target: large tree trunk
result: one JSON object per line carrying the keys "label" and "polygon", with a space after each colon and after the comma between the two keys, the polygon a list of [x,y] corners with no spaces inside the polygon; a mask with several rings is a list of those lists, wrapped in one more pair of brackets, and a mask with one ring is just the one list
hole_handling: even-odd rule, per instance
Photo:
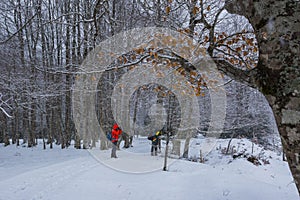
{"label": "large tree trunk", "polygon": [[243,15],[248,18],[254,29],[257,38],[259,49],[259,62],[257,67],[256,85],[266,96],[273,110],[279,130],[281,136],[283,148],[298,190],[300,193],[300,164],[299,160],[300,156],[300,68],[299,64],[300,46],[300,2],[289,0],[282,1],[262,0],[252,1],[254,0],[235,0],[233,1],[228,1],[226,7],[229,12]]}

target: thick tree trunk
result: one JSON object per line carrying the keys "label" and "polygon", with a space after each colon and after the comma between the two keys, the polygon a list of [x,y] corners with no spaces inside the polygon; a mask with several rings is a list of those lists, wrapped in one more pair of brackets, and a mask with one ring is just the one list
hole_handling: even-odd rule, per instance
{"label": "thick tree trunk", "polygon": [[265,94],[274,113],[281,137],[283,148],[298,190],[300,193],[300,164],[299,160],[300,150],[300,68],[299,64],[300,46],[300,2],[291,0],[280,1],[264,0],[259,0],[255,1],[249,0],[235,0],[228,1],[226,7],[229,12],[243,15],[248,18],[254,29],[257,38],[259,49],[259,62],[257,68],[256,86]]}
{"label": "thick tree trunk", "polygon": [[[274,103],[274,96],[271,100],[269,96],[269,102],[273,110],[278,127],[284,151],[291,171],[300,194],[300,161],[299,163],[300,157],[300,122],[299,124],[300,118],[299,114],[300,112],[300,98],[295,97],[295,98],[291,97],[286,101],[283,100],[286,98],[282,98],[277,97]],[[284,106],[278,106],[282,104]]]}

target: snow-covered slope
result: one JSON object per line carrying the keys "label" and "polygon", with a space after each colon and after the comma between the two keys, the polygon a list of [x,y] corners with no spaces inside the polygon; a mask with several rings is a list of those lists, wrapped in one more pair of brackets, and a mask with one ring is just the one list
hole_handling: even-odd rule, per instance
{"label": "snow-covered slope", "polygon": [[[251,200],[255,199],[294,200],[299,199],[295,185],[286,162],[281,161],[280,156],[275,153],[266,151],[270,164],[266,165],[255,166],[244,158],[236,159],[219,153],[221,148],[226,146],[228,141],[217,142],[217,148],[207,155],[207,160],[204,164],[182,160],[168,160],[169,166],[167,172],[162,171],[163,161],[163,156],[151,157],[149,152],[150,144],[146,139],[136,139],[133,147],[129,149],[118,151],[118,159],[110,159],[110,151],[100,151],[99,148],[90,150],[76,150],[72,148],[61,150],[57,146],[53,149],[42,150],[42,145],[32,148],[11,146],[5,147],[0,143],[0,199],[4,200],[63,199],[84,199],[91,200],[96,199],[113,200],[134,199],[138,200],[159,199],[166,200],[170,199],[219,200]],[[202,141],[192,140],[190,155],[198,153]],[[250,142],[244,141],[232,141],[232,145],[244,142],[246,147]]]}

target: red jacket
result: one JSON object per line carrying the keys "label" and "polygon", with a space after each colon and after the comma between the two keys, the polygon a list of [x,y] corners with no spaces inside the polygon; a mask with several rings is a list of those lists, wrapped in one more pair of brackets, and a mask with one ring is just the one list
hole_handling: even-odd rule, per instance
{"label": "red jacket", "polygon": [[119,136],[122,132],[122,131],[117,124],[115,124],[113,125],[112,134],[112,141],[113,143],[118,141],[119,137]]}

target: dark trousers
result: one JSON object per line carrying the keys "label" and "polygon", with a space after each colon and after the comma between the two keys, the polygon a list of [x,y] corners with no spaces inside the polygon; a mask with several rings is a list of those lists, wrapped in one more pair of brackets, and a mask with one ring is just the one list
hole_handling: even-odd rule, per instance
{"label": "dark trousers", "polygon": [[157,145],[153,145],[152,143],[151,151],[151,155],[154,156],[155,155],[156,157],[157,153]]}
{"label": "dark trousers", "polygon": [[113,142],[112,145],[111,158],[117,158],[116,152],[117,148],[117,141],[115,142]]}

